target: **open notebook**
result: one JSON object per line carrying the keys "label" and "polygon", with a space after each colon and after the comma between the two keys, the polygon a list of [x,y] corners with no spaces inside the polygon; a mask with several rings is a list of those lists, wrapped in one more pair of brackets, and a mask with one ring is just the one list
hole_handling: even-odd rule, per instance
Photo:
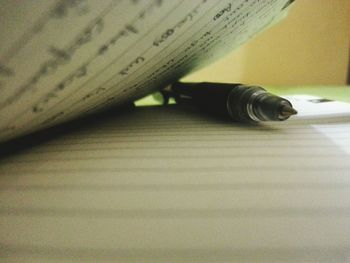
{"label": "open notebook", "polygon": [[169,1],[155,0],[58,0],[40,1],[32,0],[22,1],[0,0],[0,142],[54,125],[93,112],[142,97],[223,56],[280,19],[292,0],[271,0],[267,1],[253,0],[173,0]]}
{"label": "open notebook", "polygon": [[350,258],[350,114],[331,118],[303,119],[294,118],[285,122],[251,126],[211,119],[192,111],[186,111],[176,106],[162,107],[140,107],[116,117],[106,117],[101,121],[90,121],[85,128],[71,131],[0,161],[0,262],[233,262],[348,262]]}

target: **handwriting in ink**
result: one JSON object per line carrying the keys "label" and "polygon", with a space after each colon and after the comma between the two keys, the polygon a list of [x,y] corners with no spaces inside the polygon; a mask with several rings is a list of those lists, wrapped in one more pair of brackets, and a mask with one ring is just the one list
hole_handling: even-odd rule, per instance
{"label": "handwriting in ink", "polygon": [[232,6],[230,2],[228,5],[229,6],[227,6],[219,11],[213,18],[214,21],[220,18],[224,13],[232,11],[231,10],[231,6]]}
{"label": "handwriting in ink", "polygon": [[47,104],[48,104],[54,99],[58,97],[58,93],[64,90],[76,80],[83,77],[87,74],[87,70],[85,66],[82,66],[77,70],[70,75],[64,80],[58,84],[56,86],[53,90],[48,93],[35,104],[32,108],[32,112],[37,113],[44,111],[45,108]]}
{"label": "handwriting in ink", "polygon": [[49,118],[43,121],[40,125],[43,126],[54,121],[65,114],[65,112],[64,111],[60,111]]}
{"label": "handwriting in ink", "polygon": [[138,30],[135,26],[128,24],[123,28],[123,29],[118,32],[111,38],[105,43],[99,47],[97,52],[99,56],[100,55],[103,55],[123,37],[125,37],[129,35],[130,33],[135,34],[139,33],[138,32]]}
{"label": "handwriting in ink", "polygon": [[4,65],[0,64],[0,76],[7,77],[9,77],[14,75],[14,71],[10,68]]}
{"label": "handwriting in ink", "polygon": [[63,0],[58,3],[51,12],[51,16],[55,18],[62,18],[66,16],[67,16],[69,8],[70,9],[75,9],[76,13],[80,16],[85,14],[89,12],[89,8],[88,4],[86,0]]}
{"label": "handwriting in ink", "polygon": [[[115,45],[118,40],[122,37],[130,36],[128,35],[133,34],[137,34],[138,30],[135,25],[129,23],[124,26],[124,28],[120,31],[108,41],[97,49],[97,53],[82,65],[79,69],[57,85],[49,92],[45,96],[41,98],[39,102],[35,104],[32,108],[32,113],[39,113],[45,111],[48,106],[50,102],[58,98],[59,94],[69,86],[73,84],[74,80],[76,80],[87,76],[89,73],[88,69],[90,65],[97,57],[105,54],[109,49],[111,45]],[[96,35],[102,32],[103,28],[103,21],[100,17],[100,19],[96,19],[95,23],[89,27],[86,28],[76,39],[76,40],[70,48],[70,53],[66,51],[53,48],[51,49],[51,53],[52,53],[63,58],[70,58],[72,53],[80,46],[90,41]],[[105,88],[97,88],[97,89],[85,95],[81,100],[83,102],[105,91]],[[154,1],[157,2],[149,6],[144,10],[146,15],[149,13],[151,9],[160,4],[159,1]],[[128,66],[134,67],[136,62],[136,64],[141,62],[145,58],[141,57],[136,60]],[[65,112],[55,118],[59,118],[66,114]],[[130,70],[127,67],[126,71]]]}
{"label": "handwriting in ink", "polygon": [[85,101],[96,95],[97,95],[105,91],[107,89],[103,87],[98,87],[98,88],[92,91],[85,95],[82,99],[82,101]]}
{"label": "handwriting in ink", "polygon": [[[174,26],[167,29],[158,37],[153,41],[153,45],[157,47],[161,45],[164,42],[178,30],[182,28],[183,26],[189,22],[191,22],[198,13],[202,3],[195,7],[188,13],[185,15],[183,19],[182,19],[174,25]],[[203,1],[203,3],[205,2],[207,1]]]}
{"label": "handwriting in ink", "polygon": [[145,61],[145,58],[141,56],[138,57],[132,61],[124,68],[118,73],[121,75],[127,75],[130,71],[133,68]]}
{"label": "handwriting in ink", "polygon": [[103,19],[97,19],[93,24],[87,27],[80,33],[71,46],[66,49],[59,49],[55,47],[49,47],[48,51],[53,57],[49,59],[40,65],[39,70],[24,84],[19,87],[14,94],[7,98],[5,102],[0,104],[0,109],[12,103],[18,99],[25,92],[34,89],[37,84],[43,77],[54,74],[60,66],[67,64],[71,59],[75,52],[84,45],[91,41],[95,37],[102,32],[103,28]]}

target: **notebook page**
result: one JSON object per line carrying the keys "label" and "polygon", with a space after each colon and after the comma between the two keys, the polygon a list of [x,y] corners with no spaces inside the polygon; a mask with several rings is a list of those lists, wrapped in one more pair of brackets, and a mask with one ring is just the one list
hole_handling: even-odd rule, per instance
{"label": "notebook page", "polygon": [[121,116],[94,123],[88,128],[72,132],[0,161],[0,246],[3,262],[230,262],[235,260],[239,262],[348,262],[350,255],[350,200],[349,153],[334,140],[341,141],[343,146],[350,145],[350,116],[312,120],[292,119],[282,123],[253,126],[246,126],[208,118],[173,106],[138,108]]}
{"label": "notebook page", "polygon": [[3,0],[1,4],[0,17],[0,141],[49,126],[128,100],[138,98],[179,78],[185,74],[218,58],[246,41],[264,28],[272,24],[285,8],[289,0],[260,1],[198,0],[187,1],[181,0],[172,1],[112,0],[105,1],[87,0],[26,1],[20,4],[14,1]]}

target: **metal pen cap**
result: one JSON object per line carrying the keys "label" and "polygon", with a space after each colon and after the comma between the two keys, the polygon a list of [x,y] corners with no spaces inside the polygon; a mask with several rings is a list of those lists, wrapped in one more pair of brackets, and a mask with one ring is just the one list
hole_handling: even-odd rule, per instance
{"label": "metal pen cap", "polygon": [[271,94],[261,87],[257,86],[237,85],[231,91],[228,97],[227,103],[227,107],[229,114],[234,120],[241,121],[259,122],[262,121],[282,121],[288,119],[292,115],[298,114],[289,101],[281,97]]}

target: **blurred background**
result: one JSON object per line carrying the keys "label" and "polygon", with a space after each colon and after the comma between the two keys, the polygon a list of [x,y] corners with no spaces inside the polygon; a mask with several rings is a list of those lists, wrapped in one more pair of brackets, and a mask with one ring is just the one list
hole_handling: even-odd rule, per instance
{"label": "blurred background", "polygon": [[296,0],[287,17],[279,23],[262,33],[219,61],[185,78],[186,81],[205,81],[250,83],[264,85],[286,85],[290,86],[301,85],[330,85],[337,86],[350,84],[349,70],[350,28],[350,0]]}

